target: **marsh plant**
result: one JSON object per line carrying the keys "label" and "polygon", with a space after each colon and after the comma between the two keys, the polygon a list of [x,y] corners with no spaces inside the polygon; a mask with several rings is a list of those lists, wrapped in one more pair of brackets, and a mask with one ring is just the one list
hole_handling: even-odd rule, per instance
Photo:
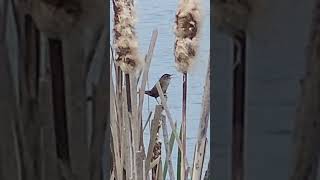
{"label": "marsh plant", "polygon": [[[176,16],[175,31],[176,37],[174,53],[177,70],[182,73],[184,78],[183,84],[182,121],[179,135],[177,123],[172,116],[168,107],[170,100],[163,92],[159,83],[155,85],[159,94],[160,101],[150,113],[147,117],[147,119],[143,119],[143,109],[145,90],[154,49],[158,34],[156,29],[153,31],[149,48],[143,61],[138,52],[138,40],[135,33],[135,23],[134,2],[130,0],[113,0],[114,17],[113,42],[111,50],[111,76],[110,80],[111,114],[112,144],[114,167],[113,167],[111,179],[131,179],[144,180],[181,179],[183,180],[191,178],[195,180],[200,179],[202,174],[205,151],[207,143],[207,134],[209,111],[209,69],[207,75],[204,89],[203,106],[202,114],[199,119],[199,132],[194,154],[194,163],[189,163],[186,157],[186,108],[187,86],[186,79],[187,73],[194,61],[197,53],[200,22],[200,15],[199,2],[195,0],[180,2]],[[180,157],[176,168],[172,163],[172,155],[174,143],[177,143]],[[142,122],[146,122],[150,124],[149,142],[144,145],[143,136],[146,125]],[[162,133],[163,137],[159,136],[162,129]],[[161,153],[163,149],[165,153]],[[176,174],[173,170],[177,170]]]}

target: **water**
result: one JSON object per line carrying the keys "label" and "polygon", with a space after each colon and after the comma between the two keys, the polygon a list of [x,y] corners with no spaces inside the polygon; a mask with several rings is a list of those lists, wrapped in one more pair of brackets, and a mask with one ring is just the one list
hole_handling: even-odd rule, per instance
{"label": "water", "polygon": [[[166,0],[137,0],[135,3],[138,20],[136,27],[137,34],[139,42],[139,47],[142,58],[147,53],[153,29],[158,28],[158,37],[149,73],[149,89],[156,83],[163,73],[175,74],[175,78],[172,79],[167,92],[168,96],[168,105],[173,118],[178,122],[179,127],[181,123],[182,95],[182,75],[176,71],[173,52],[174,48],[174,41],[173,24],[175,20],[175,15],[178,4],[178,1]],[[192,165],[194,148],[195,147],[201,112],[201,106],[203,90],[209,56],[210,42],[210,0],[201,0],[202,5],[203,23],[201,28],[199,53],[193,68],[188,77],[187,117],[187,156],[189,164]],[[153,111],[156,104],[155,98],[148,98],[145,95],[144,112],[144,122],[147,118],[148,114],[148,110]],[[209,158],[210,149],[208,144],[204,165],[204,171],[206,170]],[[176,166],[177,154],[177,145],[172,154],[174,168]],[[147,144],[149,140],[149,129],[147,128],[144,135],[145,144]],[[110,9],[111,15],[111,25],[113,22],[112,0]],[[163,154],[165,154],[163,146]],[[208,137],[210,133],[208,130]],[[160,136],[162,139],[162,132]]]}

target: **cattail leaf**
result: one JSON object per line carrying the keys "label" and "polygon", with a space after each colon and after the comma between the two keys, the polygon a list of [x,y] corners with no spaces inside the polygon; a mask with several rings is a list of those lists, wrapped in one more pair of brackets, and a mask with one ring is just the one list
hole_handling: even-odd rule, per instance
{"label": "cattail leaf", "polygon": [[[170,136],[169,145],[169,154],[171,154],[173,149],[175,136],[174,135],[173,131]],[[164,179],[166,179],[166,175],[168,170],[168,163],[169,162],[165,161],[163,173],[164,175],[163,174]]]}

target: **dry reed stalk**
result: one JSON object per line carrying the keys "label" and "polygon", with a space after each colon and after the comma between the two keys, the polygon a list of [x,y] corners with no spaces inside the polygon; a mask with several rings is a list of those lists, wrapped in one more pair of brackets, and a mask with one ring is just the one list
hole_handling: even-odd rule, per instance
{"label": "dry reed stalk", "polygon": [[117,169],[116,167],[117,176],[122,178],[125,177],[123,173],[123,171],[125,164],[125,156],[126,152],[124,150],[124,146],[126,138],[124,131],[124,124],[123,120],[124,114],[123,109],[123,104],[120,104],[120,102],[123,102],[123,96],[126,94],[122,93],[123,91],[123,85],[122,83],[123,81],[116,78],[120,78],[122,79],[122,73],[120,69],[121,68],[117,68],[118,72],[120,72],[120,74],[115,73],[116,75],[115,82],[116,80],[116,92],[114,92],[114,88],[112,74],[111,72],[111,83],[112,81],[111,88],[111,97],[114,98],[115,106],[117,115],[113,126],[112,124],[113,136],[113,140],[116,145],[117,143],[117,146],[115,150],[116,153],[114,158],[118,161],[120,161],[118,164]]}
{"label": "dry reed stalk", "polygon": [[[134,166],[133,159],[133,155],[132,146],[130,143],[129,150],[129,154],[130,168],[130,174],[129,179],[132,180],[134,179],[134,169],[133,164]],[[128,138],[130,138],[129,136]]]}
{"label": "dry reed stalk", "polygon": [[117,118],[117,110],[116,99],[117,99],[115,95],[113,81],[111,77],[110,84],[110,93],[111,111],[111,116],[110,120],[111,132],[113,141],[114,155],[115,166],[116,174],[117,179],[122,179],[123,177],[122,172],[123,166],[121,161],[120,152],[121,146],[119,147],[120,142],[119,139],[118,133],[119,129],[116,124],[119,120]]}
{"label": "dry reed stalk", "polygon": [[202,174],[203,164],[205,153],[207,141],[207,137],[206,137],[208,126],[210,110],[210,64],[209,62],[208,66],[206,78],[205,82],[204,93],[202,103],[202,110],[199,128],[198,130],[198,134],[196,148],[194,158],[193,166],[192,179],[200,179]]}
{"label": "dry reed stalk", "polygon": [[[134,146],[126,147],[129,148],[131,158],[127,159],[126,164],[127,165],[126,171],[129,171],[128,175],[133,179],[135,175],[134,165],[136,160],[135,155],[135,151],[139,149],[139,144],[140,132],[141,126],[137,118],[138,115],[136,109],[136,87],[137,81],[131,81],[131,79],[135,79],[136,74],[142,66],[143,63],[140,58],[138,52],[138,43],[134,27],[135,25],[135,17],[133,0],[113,0],[114,14],[114,43],[116,55],[115,60],[117,64],[122,70],[118,69],[118,87],[122,87],[122,71],[125,75],[125,83],[126,91],[121,91],[126,93],[126,109],[121,109],[127,116],[122,118],[124,124],[126,137],[130,139],[129,144]],[[130,160],[130,169],[128,166]],[[128,110],[127,114],[126,114],[125,110]]]}
{"label": "dry reed stalk", "polygon": [[[132,168],[133,175],[133,179],[136,179],[137,177],[138,172],[137,174],[137,168],[136,164],[137,160],[136,152],[137,152],[135,149],[136,145],[135,140],[133,137],[133,135],[130,137],[132,137],[131,154],[132,152],[132,161],[131,159],[133,170]],[[132,131],[130,132],[133,134]],[[139,170],[140,172],[140,169]]]}
{"label": "dry reed stalk", "polygon": [[[154,146],[156,143],[157,132],[160,121],[161,115],[161,113],[163,110],[161,105],[156,105],[155,111],[154,118],[151,123],[150,138],[149,143],[146,160],[146,165],[145,163],[146,169],[146,173],[148,173],[150,168],[150,164],[153,156],[152,157]],[[147,174],[146,175],[147,177]]]}
{"label": "dry reed stalk", "polygon": [[122,71],[126,74],[130,74],[138,72],[142,66],[143,62],[140,58],[138,52],[138,43],[134,27],[135,25],[135,17],[133,1],[131,0],[113,0],[114,18],[114,37],[115,43],[114,43],[116,54],[116,59],[117,65],[119,65]]}
{"label": "dry reed stalk", "polygon": [[147,120],[143,128],[142,134],[143,133],[150,120],[152,115],[152,111],[151,111],[148,116]]}
{"label": "dry reed stalk", "polygon": [[159,167],[159,171],[158,169],[159,175],[158,176],[158,180],[164,180],[163,175],[163,170],[162,166],[163,168],[162,164],[162,160],[160,158]]}
{"label": "dry reed stalk", "polygon": [[163,176],[162,165],[161,157],[160,155],[159,162],[157,165],[156,174],[156,180],[163,180]]}
{"label": "dry reed stalk", "polygon": [[[150,163],[150,169],[153,169],[158,163],[159,165],[160,160],[160,156],[154,160]],[[150,173],[152,174],[151,170]]]}
{"label": "dry reed stalk", "polygon": [[133,139],[131,135],[132,141],[132,143],[130,147],[131,157],[130,159],[131,163],[131,169],[132,167],[131,171],[132,173],[131,178],[136,180],[137,169],[136,168],[136,154],[134,148],[134,143],[135,145],[134,141],[134,137]]}
{"label": "dry reed stalk", "polygon": [[[123,169],[124,169],[125,165],[125,154],[124,147],[123,149],[125,142],[125,135],[124,131],[125,131],[124,127],[123,112],[123,105],[119,103],[118,102],[117,109],[118,112],[119,116],[117,123],[118,121],[118,133],[119,141],[118,140],[119,147],[120,160],[122,162],[120,163]],[[122,98],[123,96],[121,92],[117,95],[116,99],[117,97],[120,103],[121,101],[122,103]]]}
{"label": "dry reed stalk", "polygon": [[[120,68],[121,67],[117,67],[117,71],[115,72],[117,80],[116,78],[116,104],[118,119],[119,129],[118,133],[119,139],[119,144],[120,144],[124,142],[123,137],[123,126],[124,128],[123,121],[123,108],[122,104],[121,104],[124,92],[122,88],[123,84],[123,73]],[[122,151],[122,148],[120,148],[120,153],[124,153]],[[123,156],[121,156],[122,158],[123,160]],[[124,146],[119,146],[122,147]]]}
{"label": "dry reed stalk", "polygon": [[[152,159],[152,161],[156,159],[160,158],[161,161],[161,147],[162,143],[159,138],[159,130],[161,126],[161,122],[164,116],[164,115],[161,114],[160,116],[160,120],[157,128],[156,135],[156,140],[155,140],[156,142],[153,148]],[[154,180],[157,180],[158,176],[157,173],[159,168],[159,164],[157,164],[153,169],[152,167],[153,176]]]}
{"label": "dry reed stalk", "polygon": [[[130,137],[131,139],[131,144],[130,148],[131,154],[131,158],[132,178],[136,180],[137,176],[138,173],[136,164],[138,160],[139,161],[136,156],[136,154],[139,150],[139,143],[138,143],[140,139],[140,133],[139,131],[141,127],[140,126],[141,123],[138,121],[138,117],[137,108],[138,110],[137,103],[137,83],[136,79],[135,74],[131,74],[131,75],[126,74],[126,78],[127,76],[129,79],[129,83],[131,84],[127,84],[126,89],[127,89],[127,99],[127,103],[128,107],[130,106],[130,108],[128,108],[128,111],[129,119],[128,117],[129,122],[127,122],[129,125],[129,131],[131,135]],[[130,91],[129,93],[128,91],[129,89]]]}
{"label": "dry reed stalk", "polygon": [[[169,120],[172,131],[172,133],[174,133],[175,138],[177,142],[179,148],[182,152],[182,145],[181,141],[177,132],[177,128],[175,123],[173,123],[173,119],[166,103],[166,98],[165,98],[159,82],[157,82],[156,85],[157,90],[158,90],[161,101],[161,103],[164,109]],[[185,161],[186,166],[189,167],[188,162],[185,155],[184,157],[183,155],[183,157]]]}
{"label": "dry reed stalk", "polygon": [[[183,173],[184,173],[183,176],[184,174],[184,179],[187,180],[190,178],[188,176],[190,172],[190,168],[188,165]],[[186,165],[185,164],[185,166],[186,166]]]}
{"label": "dry reed stalk", "polygon": [[146,172],[145,159],[143,159],[143,164],[142,168],[143,166],[142,173],[143,171],[143,176],[142,180],[146,180],[146,175],[145,177]]}
{"label": "dry reed stalk", "polygon": [[138,118],[138,112],[137,95],[137,83],[135,75],[134,74],[130,76],[131,90],[131,102],[132,102],[131,106],[132,110],[131,117],[131,121],[130,121],[132,129],[132,135],[134,142],[134,151],[138,151],[139,149],[140,132],[141,128],[141,123]]}
{"label": "dry reed stalk", "polygon": [[195,147],[194,156],[194,160],[191,173],[192,175],[192,179],[201,179],[202,176],[203,166],[204,161],[206,153],[206,149],[208,141],[207,137],[200,139],[200,143],[199,147],[197,144]]}
{"label": "dry reed stalk", "polygon": [[115,79],[119,79],[117,75],[117,66],[115,60],[115,55],[114,54],[115,52],[113,48],[111,42],[110,44],[110,48],[111,60],[111,64],[112,64],[110,67],[111,69],[110,73],[112,72],[112,68],[111,67],[112,67],[113,64],[115,74]]}
{"label": "dry reed stalk", "polygon": [[[148,52],[146,58],[146,65],[145,65],[143,74],[141,86],[139,92],[139,97],[138,114],[138,120],[142,122],[142,112],[144,97],[144,93],[148,77],[149,68],[151,63],[153,53],[157,38],[158,33],[157,29],[153,30],[153,31],[149,47]],[[138,143],[140,144],[144,143],[142,142]],[[143,133],[143,131],[139,131],[142,133]]]}
{"label": "dry reed stalk", "polygon": [[[124,171],[126,164],[126,159],[127,153],[125,149],[126,141],[127,136],[126,135],[125,121],[124,116],[124,107],[123,103],[119,104],[119,110],[122,118],[118,119],[119,129],[118,138],[119,136],[119,141],[120,149],[119,147],[121,161],[121,165],[122,165]],[[121,97],[120,102],[122,102],[124,101],[124,93],[121,93]],[[125,174],[123,175],[125,178]],[[125,173],[125,171],[123,172]]]}
{"label": "dry reed stalk", "polygon": [[135,167],[137,168],[135,169],[140,168],[137,170],[136,171],[136,178],[137,180],[141,180],[144,179],[142,178],[146,176],[144,174],[143,167],[141,170],[141,166],[142,167],[144,166],[143,162],[144,164],[144,152],[142,151],[137,151],[136,154],[136,162]]}
{"label": "dry reed stalk", "polygon": [[[169,142],[169,154],[168,154],[170,157],[173,149],[174,144],[175,136],[173,132],[171,132]],[[166,176],[168,169],[168,161],[166,161],[164,165],[164,171],[163,169],[164,173],[164,178],[166,178]],[[175,125],[176,127],[176,124]]]}
{"label": "dry reed stalk", "polygon": [[[120,68],[116,66],[114,56],[114,52],[112,47],[110,44],[110,49],[112,53],[111,59],[110,72],[111,76],[110,80],[112,84],[111,85],[111,91],[112,89],[111,97],[113,97],[115,102],[115,106],[117,119],[116,124],[117,122],[117,126],[113,126],[118,130],[116,131],[112,129],[117,134],[116,138],[113,138],[114,143],[118,145],[117,149],[118,149],[117,153],[120,155],[113,158],[116,159],[120,158],[120,165],[117,169],[117,171],[121,171],[121,179],[122,177],[122,171],[124,163],[124,158],[123,154],[124,154],[121,147],[123,147],[123,133],[122,112],[122,106],[119,105],[119,102],[123,102],[121,101],[122,95],[122,73]],[[115,77],[113,80],[113,76],[112,71],[112,67],[114,67]],[[113,82],[115,79],[116,85],[114,88]],[[122,169],[118,169],[120,167]]]}
{"label": "dry reed stalk", "polygon": [[110,180],[118,179],[116,177],[115,179],[114,171],[112,171],[110,178]]}
{"label": "dry reed stalk", "polygon": [[[131,149],[131,136],[129,119],[129,115],[128,111],[125,110],[129,109],[127,107],[127,99],[125,96],[125,94],[123,94],[122,97],[122,104],[123,112],[122,110],[123,116],[123,125],[124,131],[123,136],[124,146],[120,148],[124,151],[124,160],[126,175],[126,177],[130,179],[132,176],[132,166],[131,162],[132,158]],[[123,90],[124,92],[125,88],[123,85]]]}
{"label": "dry reed stalk", "polygon": [[166,162],[168,163],[169,171],[170,180],[175,180],[174,172],[171,158],[171,153],[169,149],[168,130],[167,132],[166,118],[164,116],[162,119],[162,127],[164,140],[166,156]]}
{"label": "dry reed stalk", "polygon": [[[119,145],[121,141],[121,136],[120,136],[122,131],[121,126],[122,128],[122,120],[121,122],[122,117],[122,113],[121,106],[119,106],[119,102],[121,102],[121,96],[122,98],[121,92],[122,84],[121,84],[122,82],[117,80],[120,78],[121,74],[120,73],[120,77],[117,73],[118,68],[116,67],[115,62],[113,54],[111,57],[111,61],[114,66],[115,70],[115,75],[116,87],[114,87],[113,83],[112,66],[111,64],[110,67],[110,80],[112,83],[112,87],[116,89],[111,89],[113,90],[112,94],[114,98],[116,111],[117,119],[117,125],[118,131],[119,143],[118,141]],[[119,71],[121,72],[120,68]]]}

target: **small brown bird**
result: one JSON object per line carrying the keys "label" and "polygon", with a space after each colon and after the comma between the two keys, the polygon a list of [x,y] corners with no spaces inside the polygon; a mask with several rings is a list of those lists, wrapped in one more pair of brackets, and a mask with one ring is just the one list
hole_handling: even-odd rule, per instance
{"label": "small brown bird", "polygon": [[[170,74],[164,74],[159,80],[160,86],[164,94],[166,94],[167,89],[170,83],[170,82],[172,75]],[[155,98],[158,103],[159,103],[157,99],[159,96],[159,94],[157,90],[156,85],[154,85],[152,89],[148,91],[145,91],[145,95],[146,94],[150,96]]]}

